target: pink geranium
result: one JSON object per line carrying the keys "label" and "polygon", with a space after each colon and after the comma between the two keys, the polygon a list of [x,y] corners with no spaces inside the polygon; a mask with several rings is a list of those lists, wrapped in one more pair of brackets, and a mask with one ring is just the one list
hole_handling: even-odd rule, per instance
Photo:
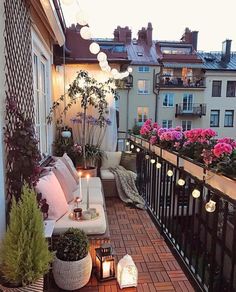
{"label": "pink geranium", "polygon": [[233,139],[228,137],[224,137],[224,138],[219,139],[218,138],[217,143],[225,143],[231,145],[233,149],[236,149],[236,141]]}
{"label": "pink geranium", "polygon": [[233,148],[230,144],[224,143],[218,143],[214,146],[213,151],[214,155],[218,158],[225,156],[223,155],[228,155],[232,154]]}

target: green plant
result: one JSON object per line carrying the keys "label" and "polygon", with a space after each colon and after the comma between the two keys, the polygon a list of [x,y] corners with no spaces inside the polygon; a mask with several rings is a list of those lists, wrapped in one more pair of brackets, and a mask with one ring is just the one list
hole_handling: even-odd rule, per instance
{"label": "green plant", "polygon": [[86,144],[86,160],[89,161],[91,166],[95,166],[97,165],[100,160],[101,162],[103,155],[104,157],[104,151],[99,148],[98,146],[94,145],[92,145]]}
{"label": "green plant", "polygon": [[141,126],[139,126],[135,123],[132,129],[132,133],[135,135],[140,135],[140,132]]}
{"label": "green plant", "polygon": [[10,213],[10,222],[4,239],[1,248],[1,265],[0,269],[5,280],[17,286],[24,286],[33,283],[44,275],[49,270],[49,264],[52,259],[52,255],[49,251],[47,242],[44,236],[44,231],[42,215],[38,206],[35,193],[28,185],[24,184],[22,190],[21,199],[17,202],[13,196],[12,207]]}
{"label": "green plant", "polygon": [[89,248],[89,241],[87,236],[84,231],[77,229],[73,228],[69,228],[64,234],[60,236],[57,246],[57,250],[56,255],[58,259],[65,261],[77,261],[82,259],[87,256]]}

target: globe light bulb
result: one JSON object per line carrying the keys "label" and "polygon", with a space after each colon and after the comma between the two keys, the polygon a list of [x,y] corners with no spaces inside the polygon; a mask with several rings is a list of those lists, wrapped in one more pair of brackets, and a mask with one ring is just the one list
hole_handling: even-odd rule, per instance
{"label": "globe light bulb", "polygon": [[108,64],[107,60],[103,60],[105,61],[100,61],[99,64],[101,68],[105,68],[109,65]]}
{"label": "globe light bulb", "polygon": [[167,172],[167,176],[172,177],[173,175],[173,171],[172,170],[168,170]]}
{"label": "globe light bulb", "polygon": [[184,186],[185,184],[185,180],[181,178],[177,181],[177,182],[179,186]]}
{"label": "globe light bulb", "polygon": [[199,198],[201,194],[199,190],[198,189],[194,189],[192,192],[193,199],[194,198]]}
{"label": "globe light bulb", "polygon": [[80,29],[80,34],[83,39],[87,40],[91,38],[91,32],[89,27],[87,26],[85,26]]}
{"label": "globe light bulb", "polygon": [[131,144],[130,143],[128,140],[126,143],[127,146]]}
{"label": "globe light bulb", "polygon": [[116,73],[118,74],[113,75],[114,79],[121,79],[121,77],[122,77],[120,73]]}
{"label": "globe light bulb", "polygon": [[103,52],[99,52],[97,56],[97,60],[100,62],[106,61],[107,59],[107,55]]}
{"label": "globe light bulb", "polygon": [[106,73],[107,72],[110,72],[111,70],[111,68],[108,64],[105,68]]}
{"label": "globe light bulb", "polygon": [[145,155],[145,159],[148,160],[150,158],[149,155]]}
{"label": "globe light bulb", "polygon": [[98,44],[95,42],[94,42],[90,44],[89,49],[92,54],[98,54],[100,50],[100,48],[99,44]]}
{"label": "globe light bulb", "polygon": [[129,73],[132,73],[133,71],[134,70],[130,67],[128,67],[127,70]]}
{"label": "globe light bulb", "polygon": [[131,149],[134,149],[134,145],[131,145]]}
{"label": "globe light bulb", "polygon": [[155,159],[151,159],[150,161],[153,165],[156,161]]}
{"label": "globe light bulb", "polygon": [[111,71],[111,72],[113,76],[119,73],[117,69],[113,68]]}
{"label": "globe light bulb", "polygon": [[137,148],[136,151],[139,152],[140,152],[140,148]]}
{"label": "globe light bulb", "polygon": [[124,77],[125,78],[129,76],[129,72],[127,71],[126,71],[122,73]]}
{"label": "globe light bulb", "polygon": [[159,169],[161,168],[161,163],[157,162],[156,164],[156,168]]}
{"label": "globe light bulb", "polygon": [[206,203],[205,207],[206,211],[211,213],[215,211],[216,207],[216,202],[210,199],[208,203]]}

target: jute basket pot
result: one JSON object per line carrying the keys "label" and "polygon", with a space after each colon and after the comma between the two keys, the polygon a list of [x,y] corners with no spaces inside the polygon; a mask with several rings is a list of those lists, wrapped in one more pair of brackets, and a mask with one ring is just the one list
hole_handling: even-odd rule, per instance
{"label": "jute basket pot", "polygon": [[92,259],[90,253],[88,253],[88,255],[84,258],[78,261],[63,261],[59,259],[56,256],[53,265],[53,270],[52,268],[54,279],[58,287],[62,289],[72,291],[70,290],[75,290],[81,288],[87,284],[89,280],[91,275],[92,265]]}
{"label": "jute basket pot", "polygon": [[0,291],[7,292],[33,292],[31,291],[43,292],[44,283],[44,279],[42,278],[41,278],[34,283],[30,285],[23,287],[12,288],[3,286],[0,283]]}

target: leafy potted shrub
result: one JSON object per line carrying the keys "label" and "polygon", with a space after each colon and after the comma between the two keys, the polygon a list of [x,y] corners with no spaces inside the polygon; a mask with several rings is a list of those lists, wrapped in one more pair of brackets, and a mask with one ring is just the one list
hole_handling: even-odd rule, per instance
{"label": "leafy potted shrub", "polygon": [[21,198],[17,203],[13,196],[12,207],[10,213],[10,219],[6,234],[1,246],[0,258],[1,266],[0,265],[1,281],[0,290],[7,291],[34,291],[34,289],[41,287],[41,290],[36,291],[43,291],[43,277],[48,271],[52,256],[48,249],[48,244],[44,236],[44,231],[42,215],[37,202],[35,192],[27,185],[23,185]]}
{"label": "leafy potted shrub", "polygon": [[70,228],[60,237],[57,245],[56,256],[53,263],[53,275],[56,283],[59,288],[66,290],[73,290],[78,289],[86,285],[90,278],[92,267],[92,261],[91,256],[89,252],[89,243],[87,235],[82,231],[78,229]]}

